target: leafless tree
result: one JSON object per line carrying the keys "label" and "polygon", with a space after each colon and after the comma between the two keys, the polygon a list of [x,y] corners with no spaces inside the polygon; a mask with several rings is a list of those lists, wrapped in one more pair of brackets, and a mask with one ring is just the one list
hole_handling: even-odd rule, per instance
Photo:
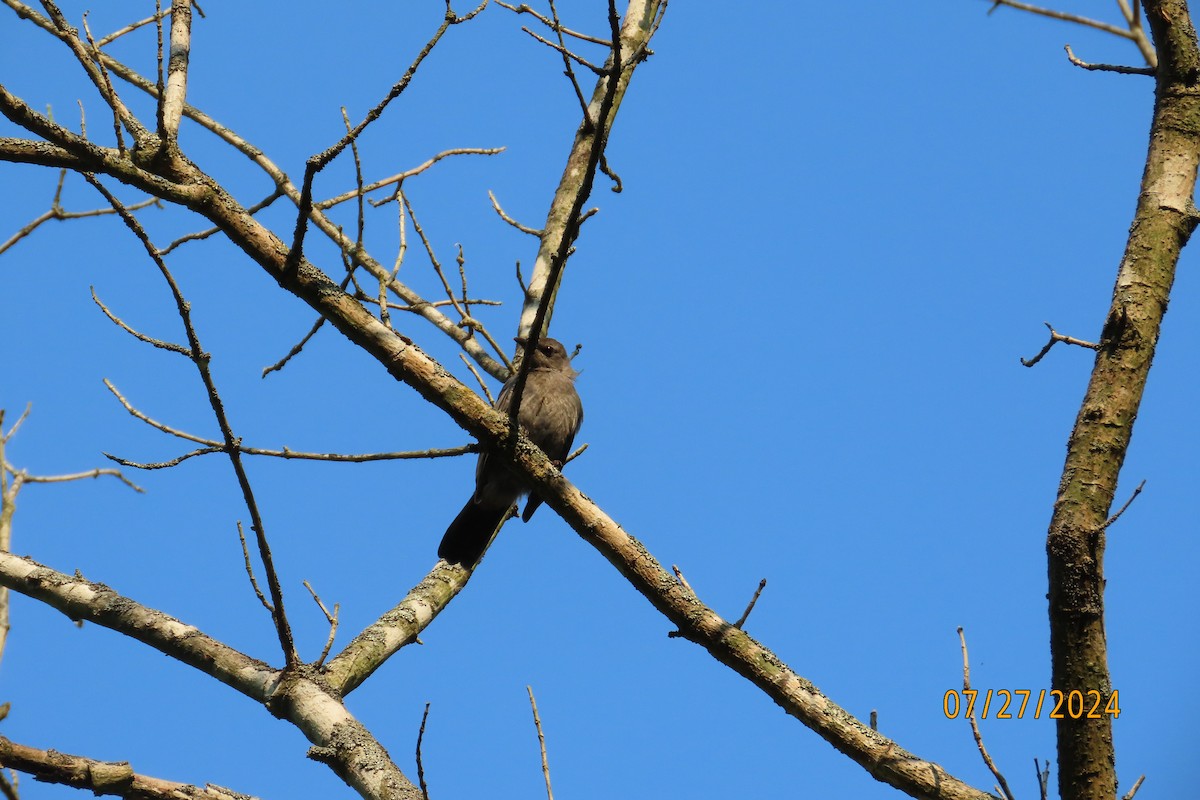
{"label": "leafless tree", "polygon": [[[198,238],[225,237],[255,266],[316,313],[311,332],[273,369],[282,368],[321,326],[330,325],[406,387],[512,464],[549,505],[677,629],[875,777],[914,797],[979,798],[991,796],[945,772],[932,758],[911,753],[835,704],[742,628],[755,602],[732,624],[699,599],[679,570],[669,571],[571,482],[501,414],[417,346],[441,334],[456,342],[474,369],[505,379],[513,368],[498,340],[472,312],[487,301],[472,295],[461,257],[456,274],[437,258],[404,185],[442,159],[494,153],[485,149],[443,151],[419,167],[369,180],[358,143],[417,77],[424,60],[459,25],[469,24],[489,3],[459,13],[447,3],[443,20],[379,103],[358,121],[345,117],[346,134],[309,159],[300,181],[293,181],[265,152],[187,100],[194,2],[183,0],[99,39],[83,20],[82,32],[52,0],[33,6],[4,0],[30,34],[53,37],[86,76],[111,117],[72,129],[0,84],[0,111],[23,135],[0,138],[0,159],[60,171],[53,207],[16,232],[0,249],[8,250],[44,222],[80,215],[60,206],[62,175],[81,175],[102,200],[91,213],[119,216],[168,286],[186,335],[182,343],[143,334],[97,298],[101,312],[138,340],[181,356],[195,367],[221,437],[203,437],[151,418],[110,384],[115,398],[140,421],[188,443],[184,454],[154,465],[121,459],[125,471],[95,470],[125,479],[127,470],[172,467],[190,458],[222,453],[234,471],[251,523],[245,540],[247,571],[273,624],[282,664],[267,665],[185,623],[81,577],[68,575],[9,552],[15,499],[22,485],[39,479],[4,458],[0,536],[0,586],[30,596],[74,618],[113,629],[212,677],[296,726],[312,742],[310,753],[365,798],[423,797],[423,782],[404,775],[372,732],[349,712],[343,700],[398,650],[411,643],[468,584],[470,571],[441,562],[390,609],[334,653],[338,614],[321,604],[330,624],[329,642],[317,661],[305,662],[298,654],[264,519],[242,461],[247,455],[354,461],[451,456],[472,449],[356,454],[309,453],[249,447],[230,423],[187,299],[168,266],[168,254]],[[1048,540],[1053,686],[1110,695],[1103,613],[1104,530],[1114,521],[1114,493],[1158,337],[1179,253],[1200,218],[1191,200],[1200,150],[1195,128],[1200,52],[1184,0],[1145,2],[1146,34],[1139,4],[1118,2],[1126,24],[1118,26],[1069,17],[1134,41],[1147,65],[1136,68],[1089,64],[1069,54],[1078,66],[1153,76],[1157,100],[1139,203],[1101,338],[1093,344],[1051,331],[1051,341],[1094,348],[1096,364],[1073,431]],[[551,2],[547,12],[497,3],[531,19],[530,35],[557,53],[581,112],[565,166],[540,229],[518,223],[493,199],[502,219],[539,240],[517,332],[533,343],[546,334],[596,180],[621,181],[605,162],[605,145],[618,112],[666,12],[667,0],[630,0],[623,12],[610,0],[607,30],[583,34],[567,26]],[[0,764],[53,781],[125,797],[234,796],[225,789],[192,787],[139,775],[128,767],[47,752],[0,738]],[[1059,720],[1059,794],[1064,798],[1112,798],[1117,793],[1110,717]],[[188,156],[178,137],[185,120],[212,133],[269,179],[273,191],[248,203]],[[419,241],[444,292],[434,301],[398,278],[411,239]],[[364,236],[366,204],[395,207],[400,245],[387,259]],[[155,30],[155,74],[143,75],[111,54],[111,44],[138,31]],[[159,246],[138,211],[153,204],[194,221],[197,232]],[[331,197],[317,196],[317,177],[337,158],[353,159],[357,186]],[[292,225],[274,229],[263,221],[263,211],[287,206]],[[332,245],[339,258],[322,260],[313,239]],[[1011,794],[979,738],[979,746],[1005,795]],[[117,184],[136,189],[145,199],[122,202]],[[5,431],[0,416],[0,457],[16,426]],[[1031,12],[1064,17],[1029,5],[997,2]],[[353,203],[349,225],[333,211]],[[146,96],[154,113],[138,115]],[[0,615],[0,649],[8,621]]]}

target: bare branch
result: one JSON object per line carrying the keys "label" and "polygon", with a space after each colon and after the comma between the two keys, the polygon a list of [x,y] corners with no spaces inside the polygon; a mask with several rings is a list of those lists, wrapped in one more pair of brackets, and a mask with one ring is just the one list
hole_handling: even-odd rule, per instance
{"label": "bare branch", "polygon": [[604,69],[594,64],[593,64],[577,54],[571,51],[564,46],[551,41],[526,27],[522,27],[522,31],[526,32],[531,37],[562,54],[564,58],[573,61],[586,68],[598,75],[603,75]]}
{"label": "bare branch", "polygon": [[336,636],[339,622],[339,615],[340,605],[335,603],[332,614],[325,606],[309,582],[305,580],[303,584],[310,593],[313,599],[324,615],[330,626],[330,631],[325,645],[318,659],[314,662],[314,666],[319,667],[323,664],[330,651]]}
{"label": "bare branch", "polygon": [[1106,520],[1101,529],[1106,530],[1118,520],[1130,506],[1137,496],[1139,496],[1145,486],[1146,480],[1143,479],[1135,489],[1129,498],[1118,511]]}
{"label": "bare branch", "polygon": [[611,48],[611,42],[609,41],[568,29],[560,24],[545,17],[529,6],[523,3],[518,6],[514,6],[504,2],[497,0],[498,5],[518,14],[530,14],[552,30],[587,42],[602,45],[607,48]]}
{"label": "bare branch", "polygon": [[447,298],[451,303],[462,319],[468,316],[459,304],[443,272],[441,264],[434,251],[432,245],[415,215],[415,211],[406,194],[401,196],[409,217],[412,221],[413,227],[425,248],[430,262],[437,276],[440,280]]}
{"label": "bare branch", "polygon": [[[408,170],[343,193],[334,197],[314,203],[314,208],[323,210],[387,186],[401,184],[405,180],[424,172],[443,159],[458,155],[494,155],[504,152],[504,147],[496,148],[452,148],[441,152],[419,165]],[[392,194],[378,204],[397,199],[397,194]]]}
{"label": "bare branch", "polygon": [[585,443],[580,446],[564,460],[564,466],[583,454],[590,446],[588,443]]}
{"label": "bare branch", "polygon": [[191,40],[191,6],[189,0],[172,0],[170,44],[166,83],[161,102],[161,127],[159,133],[165,142],[176,142],[186,97]]}
{"label": "bare branch", "polygon": [[[560,52],[563,58],[564,72],[570,83],[582,112],[587,115],[587,104],[571,64],[571,60],[567,54],[567,49],[563,35],[557,10],[554,0],[549,0],[554,30],[556,34]],[[608,47],[611,51],[611,43]]]}
{"label": "bare branch", "polygon": [[[247,455],[291,459],[355,463],[375,461],[454,457],[478,451],[478,445],[474,443],[450,448],[430,448],[423,450],[352,454],[310,452],[293,450],[285,446],[280,449],[269,449],[245,446],[238,440],[232,446],[237,452]],[[131,415],[154,428],[177,438],[199,444],[204,447],[172,461],[153,464],[140,464],[105,453],[106,457],[123,464],[146,469],[155,469],[174,465],[193,456],[227,451],[230,445],[222,441],[206,438],[177,429],[153,419],[133,406],[107,378],[103,383]]]}
{"label": "bare branch", "polygon": [[1048,800],[1048,788],[1050,768],[1048,759],[1043,767],[1039,765],[1039,761],[1036,757],[1034,758],[1035,770],[1039,786],[1040,796],[1040,800]]}
{"label": "bare branch", "polygon": [[114,455],[106,452],[102,453],[105,457],[123,466],[147,471],[171,468],[191,458],[198,456],[225,452],[222,446],[216,447],[209,447],[199,448],[163,462],[140,462]]}
{"label": "bare branch", "polygon": [[1133,800],[1134,797],[1145,779],[1145,774],[1142,774],[1127,793],[1123,795],[1122,800]]}
{"label": "bare branch", "polygon": [[415,751],[419,785],[422,794],[423,800],[429,800],[428,788],[425,780],[423,764],[422,747],[423,739],[430,708],[430,703],[426,702],[418,734]]}
{"label": "bare branch", "polygon": [[546,748],[545,739],[533,691],[531,685],[527,685],[527,690],[530,702],[540,750],[543,775],[546,787],[547,796],[547,800],[554,800],[551,784],[551,780]]}
{"label": "bare branch", "polygon": [[[66,171],[61,170],[58,187],[51,207],[15,233],[7,240],[0,244],[0,255],[14,246],[22,239],[28,236],[44,223],[52,220],[61,221],[111,215],[116,212],[110,208],[96,209],[80,212],[70,212],[63,210],[59,202],[62,186],[62,178]],[[152,205],[161,209],[162,205],[161,200],[152,197],[134,204],[130,204],[127,208],[132,212],[145,208]]]}
{"label": "bare branch", "polygon": [[254,592],[261,604],[268,612],[273,617],[275,613],[275,609],[266,598],[264,594],[261,590],[255,577],[246,539],[241,521],[237,521],[237,529],[240,543],[244,559],[244,567]]}
{"label": "bare branch", "polygon": [[469,370],[475,378],[477,382],[487,399],[488,403],[494,406],[495,401],[486,383],[465,355],[460,353],[460,357]]}
{"label": "bare branch", "polygon": [[764,577],[760,582],[745,610],[740,618],[734,624],[735,628],[741,629],[755,606],[762,592],[767,585],[767,581]]}
{"label": "bare branch", "polygon": [[180,354],[190,358],[192,353],[186,348],[178,344],[157,339],[141,333],[128,325],[111,311],[96,295],[94,286],[90,286],[92,300],[112,322],[139,340],[159,348]]}
{"label": "bare branch", "polygon": [[5,410],[0,408],[0,444],[7,443],[18,431],[30,414],[32,403],[27,403],[26,407],[13,425],[7,433],[3,432],[2,428]]}
{"label": "bare branch", "polygon": [[1114,25],[1085,17],[1012,0],[993,0],[993,5],[989,13],[997,7],[1004,6],[1027,12],[1100,30],[1122,38],[1131,39],[1133,38],[1129,31]]}
{"label": "bare branch", "polygon": [[[966,715],[969,722],[978,749],[985,764],[996,778],[1007,800],[1015,800],[1013,795],[1003,774],[999,771],[987,750],[984,744],[977,720],[973,712]],[[964,631],[961,626],[956,629],[960,638],[963,663],[963,683],[964,691],[970,691],[970,671],[968,654]]]}
{"label": "bare branch", "polygon": [[29,484],[44,483],[55,483],[70,482],[88,479],[92,479],[102,476],[108,476],[116,478],[126,485],[139,493],[145,493],[144,489],[126,478],[118,469],[96,468],[91,470],[75,473],[46,476],[41,476],[25,474],[23,478],[24,482]]}
{"label": "bare branch", "polygon": [[[123,155],[127,152],[121,128],[121,116],[117,105],[119,101],[109,75],[102,61],[97,60],[104,86],[102,92],[113,111],[113,122],[114,136],[118,144],[118,151]],[[94,54],[98,51],[98,47],[95,43],[88,22],[86,11],[83,17],[86,36]],[[81,129],[86,136],[85,128],[81,120]],[[82,117],[82,100],[80,103]]]}
{"label": "bare branch", "polygon": [[43,750],[18,744],[0,735],[0,765],[32,775],[39,781],[64,785],[87,790],[98,796],[109,795],[146,800],[178,800],[183,797],[195,800],[254,800],[251,796],[212,786],[202,787],[136,774],[128,762],[105,762],[51,750]]}
{"label": "bare branch", "polygon": [[406,645],[417,642],[420,634],[465,586],[470,578],[470,572],[462,567],[440,561],[422,581],[412,588],[400,603],[358,634],[349,644],[326,665],[324,673],[328,683],[344,696],[353,691],[389,658]]}
{"label": "bare branch", "polygon": [[160,20],[169,12],[165,12],[160,9],[156,14],[125,26],[96,41],[96,48],[102,48],[113,41],[138,29],[146,25],[154,23]]}
{"label": "bare branch", "polygon": [[494,209],[503,220],[521,232],[540,238],[544,232],[524,225],[511,218],[501,207],[493,192],[489,189],[488,196]]}
{"label": "bare branch", "polygon": [[1130,74],[1154,76],[1157,71],[1152,67],[1133,67],[1118,65],[1088,63],[1076,57],[1070,45],[1068,44],[1064,46],[1069,61],[1076,66],[1091,71],[1106,71],[1121,74]]}
{"label": "bare branch", "polygon": [[1083,347],[1095,350],[1099,350],[1100,344],[1089,342],[1064,335],[1055,331],[1049,322],[1043,323],[1050,330],[1050,339],[1040,352],[1031,359],[1027,360],[1023,358],[1019,359],[1025,367],[1031,367],[1038,363],[1050,350],[1057,342],[1063,342],[1070,345]]}

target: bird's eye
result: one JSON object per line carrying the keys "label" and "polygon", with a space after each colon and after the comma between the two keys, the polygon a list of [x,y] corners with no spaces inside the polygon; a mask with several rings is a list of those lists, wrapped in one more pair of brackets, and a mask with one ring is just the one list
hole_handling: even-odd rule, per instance
{"label": "bird's eye", "polygon": [[544,354],[548,356],[553,353],[553,348],[547,345],[543,345],[543,346],[539,348]]}

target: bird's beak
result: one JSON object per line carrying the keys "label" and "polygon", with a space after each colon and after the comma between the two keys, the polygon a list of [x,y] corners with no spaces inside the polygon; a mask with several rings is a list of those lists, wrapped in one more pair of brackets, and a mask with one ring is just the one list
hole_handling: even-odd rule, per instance
{"label": "bird's beak", "polygon": [[514,337],[514,341],[523,347],[527,344],[527,339],[523,337]]}

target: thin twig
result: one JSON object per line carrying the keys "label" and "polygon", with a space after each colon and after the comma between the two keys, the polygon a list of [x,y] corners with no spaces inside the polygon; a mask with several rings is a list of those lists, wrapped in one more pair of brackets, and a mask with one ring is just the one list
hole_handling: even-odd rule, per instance
{"label": "thin twig", "polygon": [[619,175],[613,170],[609,166],[605,155],[602,153],[599,167],[602,172],[612,180],[614,184],[611,188],[612,193],[621,193],[623,190],[623,184]]}
{"label": "thin twig", "polygon": [[[1013,795],[1003,774],[999,771],[986,748],[975,716],[972,708],[972,713],[966,715],[971,727],[975,742],[985,764],[996,778],[1007,800],[1015,800]],[[960,625],[957,629],[960,639],[963,662],[963,681],[964,691],[970,691],[970,671],[967,646],[963,629]]]}
{"label": "thin twig", "polygon": [[1055,331],[1049,322],[1043,322],[1050,332],[1050,338],[1046,345],[1031,359],[1020,358],[1021,364],[1027,367],[1031,367],[1038,363],[1050,350],[1055,344],[1061,341],[1067,344],[1098,350],[1100,346],[1099,344],[1063,335]]}
{"label": "thin twig", "polygon": [[680,569],[677,565],[672,565],[672,570],[676,578],[682,587],[686,589],[691,594],[695,595],[694,591]]}
{"label": "thin twig", "polygon": [[[158,250],[159,256],[165,256],[184,243],[191,241],[202,240],[222,231],[219,227],[215,226],[198,232],[187,234],[172,241],[165,247]],[[277,187],[273,192],[261,201],[247,208],[246,212],[252,215],[269,206],[276,200],[284,196],[284,190]]]}
{"label": "thin twig", "polygon": [[[323,210],[364,195],[389,185],[400,184],[407,179],[422,173],[444,158],[457,155],[494,155],[504,152],[504,147],[496,148],[453,148],[440,152],[418,166],[391,176],[312,204],[314,208]],[[379,205],[397,199],[394,194],[375,204]]]}
{"label": "thin twig", "polygon": [[339,620],[340,604],[335,603],[332,614],[327,609],[309,582],[305,580],[303,584],[310,593],[313,599],[321,610],[330,626],[329,634],[325,645],[314,666],[319,668],[324,662],[330,651],[336,636]]}
{"label": "thin twig", "polygon": [[[407,236],[407,202],[402,199],[397,203],[398,217],[397,221],[398,231],[398,237],[397,254],[393,264],[393,268],[389,276],[392,281],[396,279],[402,267],[408,249]],[[398,198],[403,198],[403,185],[397,185],[396,194]],[[449,303],[453,306],[453,301],[443,301]]]}
{"label": "thin twig", "polygon": [[193,457],[198,456],[224,452],[224,447],[202,447],[163,462],[140,462],[114,455],[103,451],[104,456],[114,462],[127,467],[148,471],[171,468]]}
{"label": "thin twig", "polygon": [[590,446],[587,442],[580,446],[565,459],[563,463],[564,466],[583,454]]}
{"label": "thin twig", "polygon": [[[121,126],[121,115],[119,109],[119,102],[106,67],[101,59],[95,58],[96,62],[99,68],[103,83],[101,93],[113,111],[113,125],[115,137],[118,144],[118,152],[124,157],[126,149]],[[86,38],[94,54],[98,54],[99,50],[92,35],[88,21],[88,13],[84,12],[83,21]]]}
{"label": "thin twig", "polygon": [[1146,67],[1136,67],[1086,62],[1076,57],[1070,45],[1066,43],[1064,47],[1069,60],[1075,66],[1091,71],[1104,71],[1122,74],[1129,74],[1153,76],[1157,73],[1154,68]]}
{"label": "thin twig", "polygon": [[543,235],[544,231],[521,224],[507,214],[501,207],[492,191],[488,189],[488,196],[494,209],[503,220],[518,230],[522,232],[539,238]]}
{"label": "thin twig", "polygon": [[489,405],[495,406],[495,401],[486,383],[469,359],[467,359],[464,353],[459,353],[459,356],[476,379],[480,387],[488,400]]}
{"label": "thin twig", "polygon": [[[324,316],[318,316],[308,332],[278,361],[264,368],[261,375],[263,379],[272,372],[282,370],[292,358],[299,354],[316,333],[322,328],[326,320]],[[349,271],[339,284],[339,288],[344,291],[351,281],[353,273]]]}
{"label": "thin twig", "polygon": [[1142,491],[1147,480],[1143,479],[1135,489],[1123,506],[1102,525],[1101,530],[1105,530],[1115,523],[1125,512],[1136,498]]}
{"label": "thin twig", "polygon": [[434,251],[432,245],[415,215],[415,211],[407,195],[403,195],[402,199],[414,229],[424,246],[432,266],[442,285],[447,298],[453,304],[461,319],[469,317],[459,304],[442,269],[441,264]]}
{"label": "thin twig", "polygon": [[5,410],[0,408],[0,442],[7,442],[15,435],[28,417],[31,411],[32,403],[27,403],[25,408],[12,427],[7,434],[3,433],[2,427]]}
{"label": "thin twig", "polygon": [[430,709],[430,703],[427,702],[424,710],[416,744],[416,760],[419,786],[424,800],[429,800],[429,795],[424,773],[422,751],[422,745],[428,716]]}
{"label": "thin twig", "polygon": [[104,468],[97,468],[81,472],[61,475],[41,476],[24,474],[23,481],[30,484],[39,483],[58,483],[97,478],[101,476],[109,476],[114,477],[137,492],[144,493],[144,489],[125,477],[119,470]]}
{"label": "thin twig", "polygon": [[274,608],[267,600],[260,588],[254,574],[246,539],[241,520],[237,521],[237,529],[240,543],[244,558],[244,567],[254,591],[264,608],[274,617]]}
{"label": "thin twig", "polygon": [[604,74],[604,69],[592,63],[563,46],[549,40],[525,26],[522,30],[533,38],[560,53],[566,58],[571,60],[588,69],[598,76]]}
{"label": "thin twig", "polygon": [[993,0],[993,5],[988,14],[1000,6],[1005,6],[1042,16],[1069,22],[1097,29],[1127,39],[1133,39],[1131,33],[1127,30],[1111,24],[1073,14],[1058,11],[1011,0]]}
{"label": "thin twig", "polygon": [[566,28],[547,18],[525,4],[516,6],[497,0],[498,5],[518,14],[526,13],[535,17],[550,29],[578,39],[610,48],[612,42]]}
{"label": "thin twig", "polygon": [[529,697],[541,755],[542,769],[545,782],[548,800],[553,800],[553,794],[551,784],[551,780],[546,748],[545,739],[533,691],[531,685],[527,685],[527,690]]}
{"label": "thin twig", "polygon": [[142,342],[148,343],[157,348],[180,354],[190,358],[192,353],[181,345],[154,338],[135,330],[118,317],[97,297],[94,286],[90,286],[92,300],[110,320],[119,327]]}
{"label": "thin twig", "polygon": [[162,19],[168,13],[159,9],[156,14],[125,26],[103,37],[96,42],[96,47],[101,48],[115,40],[144,26],[155,22]]}
{"label": "thin twig", "polygon": [[1039,761],[1035,756],[1034,760],[1040,795],[1040,800],[1048,800],[1048,787],[1050,771],[1050,766],[1048,758],[1043,766],[1039,765]]}
{"label": "thin twig", "polygon": [[[0,246],[1,255],[46,222],[53,220],[62,221],[115,214],[114,210],[110,208],[76,212],[64,211],[58,203],[62,185],[61,178],[65,171],[60,172],[60,180],[52,207],[21,228]],[[150,198],[126,207],[131,211],[136,211],[152,205],[163,209],[161,200],[157,198]]]}
{"label": "thin twig", "polygon": [[[234,450],[245,455],[320,461],[357,463],[374,461],[453,457],[478,451],[477,443],[448,448],[431,448],[423,450],[352,454],[310,452],[293,450],[285,446],[280,449],[269,449],[246,446],[237,441],[231,446]],[[201,445],[202,449],[192,452],[172,462],[147,466],[133,462],[128,462],[106,453],[106,457],[121,463],[142,468],[159,468],[173,465],[189,457],[214,452],[225,452],[230,445],[218,440],[210,439],[186,432],[155,420],[133,406],[108,379],[102,379],[105,385],[127,411],[134,417],[156,429],[175,437]]]}
{"label": "thin twig", "polygon": [[581,110],[586,116],[587,110],[587,103],[571,65],[571,60],[567,55],[567,50],[557,9],[554,0],[549,0],[553,23],[552,29],[555,31],[562,55],[564,67],[564,73],[569,80]]}
{"label": "thin twig", "polygon": [[1122,800],[1132,800],[1144,781],[1146,776],[1142,774],[1131,788],[1122,798]]}
{"label": "thin twig", "polygon": [[734,624],[734,628],[741,629],[755,606],[763,590],[767,584],[767,580],[763,577],[758,586],[741,617]]}
{"label": "thin twig", "polygon": [[312,338],[319,331],[326,321],[325,317],[318,316],[308,332],[278,361],[264,368],[261,375],[264,378],[272,372],[282,370],[290,360],[301,352],[305,346]]}
{"label": "thin twig", "polygon": [[[453,305],[448,299],[429,302],[424,302],[416,306],[388,301],[387,305],[389,309],[412,313],[420,313],[421,307],[444,307]],[[469,302],[473,305],[481,305],[497,307],[504,305],[503,301],[478,298],[471,298]],[[378,306],[379,302],[377,297],[373,297],[359,293],[351,296],[363,303]]]}

